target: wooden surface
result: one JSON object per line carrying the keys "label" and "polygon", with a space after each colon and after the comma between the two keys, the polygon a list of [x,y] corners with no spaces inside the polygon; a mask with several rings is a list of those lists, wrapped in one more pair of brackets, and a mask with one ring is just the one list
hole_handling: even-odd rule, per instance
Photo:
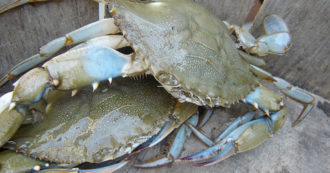
{"label": "wooden surface", "polygon": [[[228,159],[221,163],[213,166],[202,168],[193,168],[188,164],[176,164],[159,169],[137,169],[127,166],[118,172],[326,172],[330,170],[330,150],[329,103],[320,97],[317,106],[306,120],[296,128],[292,129],[289,125],[302,107],[289,100],[289,110],[290,120],[280,132],[272,139],[267,141],[259,147],[255,149]],[[318,93],[325,97],[330,98],[329,93],[330,85],[328,80],[329,76],[329,38],[328,34],[329,28],[329,4],[328,0],[310,1],[306,0],[292,1],[276,0],[264,8],[281,15],[284,19],[289,21],[289,27],[292,32],[294,43],[293,47],[288,56],[269,56],[265,58],[268,63],[266,69],[288,80],[294,84]],[[89,0],[65,0],[58,2],[52,2],[40,4],[36,6],[28,5],[8,12],[0,16],[0,76],[4,75],[12,66],[21,60],[37,53],[40,47],[49,41],[93,21],[97,20],[97,4]],[[217,0],[196,0],[220,18],[236,24],[242,24],[246,16],[240,18],[240,15],[246,15],[252,5],[250,0],[227,0],[223,1]],[[226,112],[218,110],[214,116],[216,120],[211,121],[215,129],[223,129],[221,122],[228,120]],[[203,148],[197,140],[193,139],[186,143],[184,154]],[[149,158],[153,155],[162,153],[161,146],[154,149],[140,154],[135,162]],[[8,92],[11,82],[5,87],[0,89],[0,93]],[[219,132],[212,132],[213,136]],[[240,115],[234,111],[235,116]]]}

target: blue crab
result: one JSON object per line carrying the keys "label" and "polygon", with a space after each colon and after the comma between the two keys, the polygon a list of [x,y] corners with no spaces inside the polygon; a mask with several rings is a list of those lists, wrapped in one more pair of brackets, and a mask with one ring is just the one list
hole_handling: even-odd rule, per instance
{"label": "blue crab", "polygon": [[[15,76],[33,67],[16,82],[13,93],[1,97],[0,114],[7,122],[0,134],[0,146],[9,140],[27,116],[31,120],[38,119],[38,108],[44,106],[39,100],[44,100],[45,94],[50,90],[67,90],[72,91],[72,96],[76,95],[82,87],[92,84],[94,92],[98,87],[99,82],[119,77],[133,77],[146,74],[154,76],[164,89],[181,102],[189,102],[197,105],[212,107],[218,106],[227,107],[239,101],[245,102],[264,112],[266,116],[255,120],[250,114],[234,122],[232,126],[214,141],[210,140],[191,126],[194,133],[210,145],[209,149],[195,155],[182,158],[177,160],[199,160],[213,157],[208,161],[197,166],[213,164],[236,153],[245,151],[255,147],[281,128],[286,115],[282,97],[266,87],[262,86],[262,82],[270,82],[275,86],[285,95],[304,105],[304,109],[294,124],[298,123],[309,113],[313,106],[314,99],[311,95],[281,79],[272,75],[258,67],[264,64],[262,60],[251,55],[264,55],[268,53],[283,54],[289,49],[291,40],[288,28],[282,19],[275,15],[271,15],[265,18],[264,22],[265,34],[257,39],[244,29],[221,21],[198,5],[188,0],[110,0],[101,2],[109,7],[112,18],[102,19],[65,35],[50,42],[41,48],[39,53],[31,57],[10,70],[6,76],[0,80],[2,84]],[[147,167],[168,163],[177,159],[169,156],[161,160],[143,163],[138,167]],[[53,57],[62,47],[79,44],[63,54],[56,56],[41,67],[33,68],[37,64]],[[17,1],[2,8],[1,12],[30,1]],[[123,53],[117,50],[129,46],[133,51]],[[236,37],[236,44],[232,39],[231,33]],[[250,134],[257,134],[252,139]],[[244,51],[236,49],[241,47]]]}

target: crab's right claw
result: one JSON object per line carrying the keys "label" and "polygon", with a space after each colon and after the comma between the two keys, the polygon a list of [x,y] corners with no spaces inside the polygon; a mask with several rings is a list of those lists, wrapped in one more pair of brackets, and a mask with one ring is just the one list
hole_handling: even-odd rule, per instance
{"label": "crab's right claw", "polygon": [[289,33],[289,30],[286,24],[283,19],[276,15],[272,14],[265,17],[263,23],[264,27],[265,35],[263,35],[257,39],[257,44],[250,51],[255,54],[261,55],[265,55],[269,53],[278,54],[283,54],[287,53],[287,52],[291,46],[291,37]]}
{"label": "crab's right claw", "polygon": [[12,96],[12,92],[10,92],[0,97],[0,128],[0,147],[6,143],[14,134],[23,122],[24,120],[24,115],[15,109],[9,110],[10,105]]}
{"label": "crab's right claw", "polygon": [[285,106],[282,110],[275,113],[270,116],[270,118],[264,117],[251,121],[245,123],[234,130],[229,134],[213,146],[207,149],[196,154],[179,159],[179,161],[197,161],[210,158],[210,159],[204,162],[195,164],[192,166],[208,166],[219,162],[237,153],[243,152],[251,149],[256,147],[262,143],[274,133],[278,131],[283,125],[287,117],[286,112]]}

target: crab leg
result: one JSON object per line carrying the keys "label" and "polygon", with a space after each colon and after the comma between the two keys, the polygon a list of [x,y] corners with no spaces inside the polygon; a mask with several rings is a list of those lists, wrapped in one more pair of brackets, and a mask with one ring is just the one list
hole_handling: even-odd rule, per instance
{"label": "crab leg", "polygon": [[[254,112],[249,112],[244,115],[243,116],[236,119],[228,126],[228,128],[215,139],[216,144],[216,146],[214,142],[210,143],[209,148],[208,149],[191,156],[185,157],[178,160],[179,161],[195,161],[204,159],[213,155],[214,155],[215,151],[219,150],[222,145],[221,141],[239,127],[240,125],[245,124],[250,121],[251,121],[254,116]],[[196,135],[199,139],[204,138],[208,139],[209,138],[205,135],[201,133],[198,135]],[[195,130],[194,133],[198,132],[199,131]]]}
{"label": "crab leg", "polygon": [[235,129],[224,138],[218,142],[213,146],[205,150],[190,156],[179,159],[179,161],[195,161],[205,159],[213,157],[207,161],[202,163],[195,164],[192,166],[208,166],[214,164],[223,160],[237,153],[243,152],[249,150],[258,146],[275,133],[282,127],[287,117],[286,112],[286,108],[283,109],[273,114],[268,117],[264,117],[251,121],[247,122]]}
{"label": "crab leg", "polygon": [[241,125],[246,123],[252,120],[255,115],[255,112],[249,112],[245,114],[241,117],[239,117],[233,121],[225,131],[215,139],[215,142],[218,142],[225,138],[227,136],[238,127]]}
{"label": "crab leg", "polygon": [[[131,65],[130,60],[130,55],[123,55],[110,47],[115,46],[126,45],[121,36],[104,36],[93,39],[59,56],[48,62],[41,68],[35,68],[21,77],[16,84],[13,93],[10,93],[10,96],[5,95],[0,98],[1,102],[0,115],[1,119],[7,119],[1,127],[0,133],[1,145],[8,140],[22,123],[22,119],[28,114],[35,112],[35,111],[30,112],[32,104],[40,101],[48,89],[72,90],[73,94],[77,93],[77,89],[92,83],[95,91],[98,82],[107,79],[112,80],[110,79],[124,74],[123,69],[127,66]],[[117,39],[117,44],[112,41]],[[29,91],[25,89],[29,87]],[[101,44],[104,46],[99,46]]]}
{"label": "crab leg", "polygon": [[34,67],[38,64],[47,60],[64,47],[70,45],[72,45],[86,41],[92,38],[109,34],[115,34],[119,32],[118,28],[114,23],[114,19],[110,18],[108,19],[103,19],[93,23],[89,24],[69,33],[62,37],[53,40],[48,43],[40,48],[40,52],[39,53],[28,58],[24,60],[10,70],[0,81],[0,87],[4,84],[9,80],[22,73]]}
{"label": "crab leg", "polygon": [[[133,165],[136,167],[143,168],[160,167],[166,165],[175,161],[175,160],[179,155],[180,154],[184,144],[185,138],[188,136],[190,136],[191,130],[190,132],[185,124],[183,124],[179,129],[176,134],[174,139],[172,143],[168,154],[166,155],[168,156],[163,156],[159,158],[155,159],[153,159],[137,164]],[[187,122],[193,126],[196,126],[198,122],[198,115],[196,114],[192,116]]]}
{"label": "crab leg", "polygon": [[208,138],[205,134],[197,129],[192,125],[190,123],[186,123],[187,125],[192,131],[197,138],[198,138],[204,143],[208,146],[213,146],[214,144],[214,142]]}
{"label": "crab leg", "polygon": [[213,114],[214,110],[215,109],[206,109],[206,111],[201,117],[200,115],[201,118],[199,119],[201,119],[199,124],[198,125],[199,127],[203,127]]}
{"label": "crab leg", "polygon": [[290,84],[286,81],[280,78],[276,77],[274,78],[277,81],[273,84],[282,91],[285,95],[298,102],[302,104],[304,107],[302,111],[299,115],[295,121],[292,125],[293,126],[295,126],[305,119],[312,109],[314,107],[315,99],[314,97],[303,90],[297,87],[295,87]]}
{"label": "crab leg", "polygon": [[[121,36],[105,36],[90,41],[54,58],[43,65],[42,68],[36,68],[28,72],[20,78],[14,90],[12,102],[26,104],[37,102],[41,99],[46,89],[52,87],[61,90],[76,90],[88,84],[93,84],[93,88],[95,91],[98,82],[120,76],[125,74],[124,69],[131,65],[131,55],[125,55],[116,51],[112,47],[116,44],[115,48],[122,43],[122,38],[117,38]],[[115,44],[111,38],[116,38],[117,42]],[[26,87],[30,87],[30,90],[25,90]]]}
{"label": "crab leg", "polygon": [[314,106],[315,100],[315,98],[311,95],[305,91],[297,87],[293,86],[289,83],[283,79],[276,77],[273,76],[269,73],[255,66],[251,65],[251,69],[256,75],[262,79],[273,82],[274,85],[286,96],[302,104],[304,107],[302,111],[299,115],[298,117],[292,125],[293,126],[297,125],[298,124],[307,116]]}

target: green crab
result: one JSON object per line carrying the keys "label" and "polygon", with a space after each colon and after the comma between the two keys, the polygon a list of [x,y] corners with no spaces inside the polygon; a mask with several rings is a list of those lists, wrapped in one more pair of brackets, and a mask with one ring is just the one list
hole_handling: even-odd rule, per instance
{"label": "green crab", "polygon": [[[6,76],[1,79],[1,84],[29,69],[33,68],[25,74],[16,82],[13,93],[1,97],[0,114],[6,121],[5,127],[0,133],[0,146],[7,142],[27,117],[32,121],[40,119],[40,107],[46,107],[41,100],[46,100],[45,95],[52,90],[71,91],[71,95],[75,97],[81,88],[87,85],[93,85],[93,91],[97,91],[100,82],[107,79],[111,83],[113,78],[122,77],[133,77],[143,75],[152,75],[161,85],[165,90],[181,102],[187,102],[202,106],[213,107],[217,106],[228,107],[240,101],[250,104],[264,112],[266,116],[256,119],[252,115],[248,114],[237,120],[221,135],[214,141],[210,140],[191,125],[188,125],[197,136],[210,145],[210,148],[197,154],[179,159],[180,161],[191,160],[211,159],[196,166],[213,164],[236,153],[245,151],[255,147],[281,128],[286,117],[286,110],[281,96],[262,86],[261,82],[271,82],[285,95],[303,104],[304,109],[297,119],[295,125],[299,122],[309,113],[313,106],[314,98],[300,89],[293,86],[284,80],[273,76],[258,67],[263,65],[263,61],[252,54],[263,55],[268,53],[283,54],[289,49],[291,40],[287,26],[282,19],[275,15],[267,16],[264,21],[265,35],[256,39],[244,29],[221,21],[197,4],[187,0],[111,0],[109,1],[97,1],[109,6],[112,18],[103,19],[78,29],[52,41],[41,48],[39,53],[31,57],[10,70]],[[147,162],[136,166],[143,167],[150,167],[164,164],[176,160],[176,157],[169,156],[161,160]],[[54,56],[62,47],[79,44],[65,53],[58,55],[40,67],[32,68],[38,64]],[[1,12],[30,1],[16,1],[0,9]],[[232,33],[236,39],[236,44],[232,39]],[[121,51],[127,47],[130,51]],[[245,52],[236,48],[243,48]]]}

